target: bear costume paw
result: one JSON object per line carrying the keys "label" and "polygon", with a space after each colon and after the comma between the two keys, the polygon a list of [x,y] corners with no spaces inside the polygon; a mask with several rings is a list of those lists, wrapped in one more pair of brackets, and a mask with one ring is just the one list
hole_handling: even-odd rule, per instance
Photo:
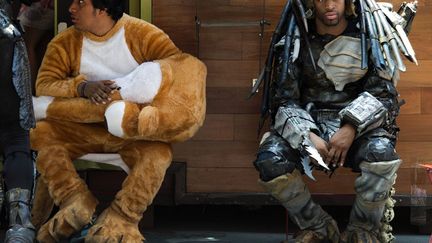
{"label": "bear costume paw", "polygon": [[66,239],[74,233],[78,231],[90,222],[95,211],[96,206],[98,202],[91,194],[85,195],[77,194],[69,199],[62,205],[60,205],[60,209],[47,223],[42,226],[38,232],[37,238],[38,242],[45,243],[58,242],[62,239]]}
{"label": "bear costume paw", "polygon": [[144,241],[144,237],[141,234],[138,228],[138,223],[134,223],[121,216],[110,207],[109,207],[99,216],[97,220],[95,225],[91,227],[87,236],[86,237],[85,242],[89,243],[112,242],[142,243]]}

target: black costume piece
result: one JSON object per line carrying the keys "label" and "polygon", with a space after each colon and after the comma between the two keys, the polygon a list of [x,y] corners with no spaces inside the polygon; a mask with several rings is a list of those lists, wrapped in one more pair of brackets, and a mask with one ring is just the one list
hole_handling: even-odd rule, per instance
{"label": "black costume piece", "polygon": [[34,228],[30,221],[30,208],[35,172],[30,149],[29,131],[35,124],[32,101],[31,90],[30,68],[25,45],[19,25],[13,22],[12,18],[10,4],[3,0],[0,0],[0,48],[1,52],[0,59],[0,101],[2,105],[0,109],[0,146],[3,156],[3,175],[6,191],[7,210],[9,218],[9,229],[6,234],[5,242],[33,242],[35,233]]}
{"label": "black costume piece", "polygon": [[[398,78],[398,69],[403,71],[404,67],[395,53],[389,51],[390,43],[375,43],[373,37],[378,25],[389,27],[389,23],[376,21],[370,15],[366,20],[364,9],[370,11],[377,7],[374,0],[358,0],[357,5],[345,6],[357,10],[357,14],[347,17],[348,25],[344,32],[338,36],[316,34],[314,20],[306,22],[304,7],[300,0],[287,2],[279,24],[276,28],[270,48],[266,66],[259,80],[264,83],[263,102],[261,112],[263,120],[268,116],[272,119],[270,130],[262,140],[254,165],[259,172],[262,185],[287,208],[291,218],[303,231],[298,237],[298,242],[307,242],[313,239],[334,242],[391,242],[394,238],[391,234],[391,227],[387,224],[391,219],[383,220],[384,210],[391,210],[394,203],[391,198],[392,188],[396,178],[396,172],[401,162],[395,151],[397,131],[396,118],[399,113],[398,94],[394,84]],[[301,173],[305,173],[313,178],[309,161],[310,153],[308,149],[314,146],[309,139],[309,132],[313,132],[328,142],[331,138],[346,122],[356,127],[357,135],[349,150],[344,166],[349,167],[356,172],[361,172],[354,185],[357,195],[346,232],[340,237],[336,223],[321,207],[313,202],[307,189],[301,178]],[[370,43],[371,48],[368,52],[364,44],[367,39]],[[371,27],[368,35],[364,32],[366,27]],[[415,54],[411,54],[411,60],[415,61]]]}

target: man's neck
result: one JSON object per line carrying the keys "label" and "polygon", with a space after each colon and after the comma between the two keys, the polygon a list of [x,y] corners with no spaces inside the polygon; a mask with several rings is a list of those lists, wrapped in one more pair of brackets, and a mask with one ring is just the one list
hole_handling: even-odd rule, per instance
{"label": "man's neck", "polygon": [[342,18],[338,24],[334,26],[325,25],[325,24],[316,19],[315,21],[317,33],[321,35],[329,34],[332,35],[337,36],[343,33],[347,27],[348,26],[348,22],[347,19],[343,18]]}
{"label": "man's neck", "polygon": [[107,17],[109,18],[103,20],[98,23],[94,31],[91,31],[91,33],[97,36],[103,36],[109,32],[114,26],[116,22],[111,17]]}

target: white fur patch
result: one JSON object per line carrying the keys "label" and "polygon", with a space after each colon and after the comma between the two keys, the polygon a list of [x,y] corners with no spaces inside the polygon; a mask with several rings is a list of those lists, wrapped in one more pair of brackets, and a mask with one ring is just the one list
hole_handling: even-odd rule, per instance
{"label": "white fur patch", "polygon": [[55,97],[47,96],[33,97],[35,96],[32,97],[33,102],[33,106],[36,120],[39,121],[37,120],[45,119],[47,116],[47,111],[48,107],[52,102],[54,98]]}
{"label": "white fur patch", "polygon": [[162,74],[160,64],[155,62],[144,62],[133,71],[125,77],[119,78],[114,80],[119,87],[121,87],[120,92],[123,99],[129,101],[141,104],[146,104],[151,103],[158,92],[161,85],[162,79]]}
{"label": "white fur patch", "polygon": [[80,157],[79,159],[86,160],[98,163],[108,164],[120,167],[121,168],[122,168],[128,175],[130,170],[129,168],[124,162],[120,155],[116,153],[91,153]]}
{"label": "white fur patch", "polygon": [[112,103],[105,112],[105,117],[107,122],[108,130],[112,135],[119,137],[123,137],[124,135],[124,131],[122,127],[122,123],[125,111],[125,102],[121,101],[120,101]]}
{"label": "white fur patch", "polygon": [[88,81],[111,80],[121,77],[128,74],[138,67],[139,65],[134,58],[129,49],[126,40],[124,26],[119,31],[110,38],[102,42],[91,40],[85,37],[83,39],[80,68],[80,73],[86,76]]}

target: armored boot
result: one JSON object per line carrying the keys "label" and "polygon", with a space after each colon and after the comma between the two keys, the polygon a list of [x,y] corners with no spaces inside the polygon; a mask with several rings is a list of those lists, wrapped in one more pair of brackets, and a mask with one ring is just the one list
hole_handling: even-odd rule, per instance
{"label": "armored boot", "polygon": [[303,243],[326,242],[339,242],[339,237],[340,235],[337,224],[334,219],[330,216],[317,204],[312,201],[310,193],[302,180],[301,175],[296,169],[292,174],[286,174],[278,177],[268,182],[261,182],[265,189],[270,192],[272,196],[279,200],[284,207],[288,210],[290,218],[297,224],[301,231],[295,238],[295,242]]}
{"label": "armored boot", "polygon": [[6,202],[8,203],[9,217],[9,228],[6,233],[5,239],[4,243],[30,243],[34,242],[35,236],[35,229],[31,221],[31,211],[30,207],[31,197],[31,191],[26,189],[16,188],[6,191]]}
{"label": "armored boot", "polygon": [[382,242],[380,232],[382,228],[382,221],[386,207],[386,205],[391,195],[391,190],[396,178],[396,172],[402,160],[392,160],[394,161],[378,162],[371,163],[367,162],[360,163],[361,175],[356,179],[355,183],[356,199],[352,209],[348,226],[341,239],[344,242],[354,243],[361,242],[380,243]]}

